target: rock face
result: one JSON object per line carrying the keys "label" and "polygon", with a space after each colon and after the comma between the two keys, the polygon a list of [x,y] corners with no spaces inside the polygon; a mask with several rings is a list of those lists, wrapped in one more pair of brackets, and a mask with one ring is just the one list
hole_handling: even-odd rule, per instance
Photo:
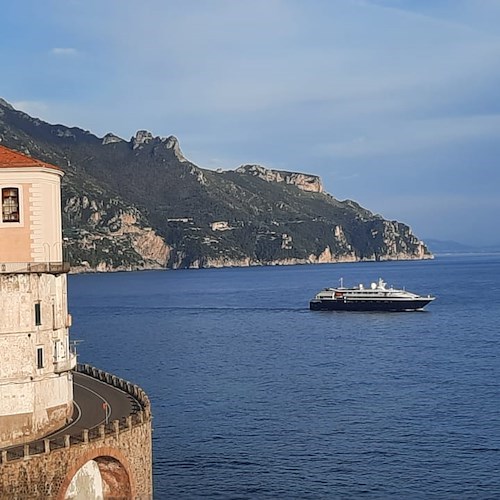
{"label": "rock face", "polygon": [[171,149],[173,152],[175,157],[181,162],[187,162],[187,160],[181,152],[178,140],[175,136],[172,135],[164,139],[161,140],[165,144],[166,148]]}
{"label": "rock face", "polygon": [[73,196],[66,199],[63,208],[63,221],[71,221],[73,228],[73,233],[66,246],[66,252],[73,265],[72,272],[150,269],[160,269],[166,266],[170,250],[164,239],[157,235],[153,229],[144,226],[144,222],[139,211],[131,207],[123,207],[118,199],[93,199],[86,196]]}
{"label": "rock face", "polygon": [[147,144],[153,140],[153,135],[149,132],[144,130],[140,130],[138,131],[137,131],[135,136],[131,138],[132,147],[134,150],[140,147],[144,144]]}
{"label": "rock face", "polygon": [[[157,136],[155,138],[151,132],[144,130],[140,130],[131,138],[130,143],[133,150],[144,147],[146,145],[151,144],[157,146],[161,145],[168,150],[171,150],[175,158],[180,162],[187,162],[187,160],[181,152],[178,140],[175,136],[172,135],[164,138]],[[107,134],[103,140],[103,144],[106,143],[121,141],[123,139],[117,138],[111,134]]]}
{"label": "rock face", "polygon": [[66,174],[63,179],[63,224],[67,257],[76,271],[100,271],[161,268],[189,268],[343,262],[368,260],[423,259],[432,257],[425,244],[413,235],[409,227],[399,222],[385,220],[349,200],[340,201],[325,193],[319,177],[302,173],[270,170],[258,165],[243,165],[235,170],[215,171],[201,168],[185,158],[174,135],[162,138],[144,130],[139,131],[128,142],[112,134],[99,138],[84,130],[49,124],[18,111],[0,100],[0,141],[4,145],[61,167]]}
{"label": "rock face", "polygon": [[115,143],[119,142],[123,142],[123,139],[111,133],[108,133],[103,137],[102,142],[103,145]]}
{"label": "rock face", "polygon": [[318,176],[305,174],[273,170],[269,170],[259,165],[243,165],[236,170],[236,172],[247,175],[253,175],[269,182],[283,182],[287,184],[294,185],[303,191],[320,193],[324,192],[321,180]]}

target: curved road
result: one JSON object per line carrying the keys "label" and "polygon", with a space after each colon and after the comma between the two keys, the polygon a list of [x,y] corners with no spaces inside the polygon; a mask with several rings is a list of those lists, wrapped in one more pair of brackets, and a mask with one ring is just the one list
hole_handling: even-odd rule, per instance
{"label": "curved road", "polygon": [[[141,409],[140,403],[131,395],[111,385],[79,372],[73,371],[74,408],[72,421],[62,428],[50,434],[28,443],[37,447],[43,446],[43,440],[47,438],[52,439],[66,435],[74,436],[81,438],[83,429],[93,430],[103,424],[127,417]],[[5,448],[12,454],[22,457],[24,444]]]}
{"label": "curved road", "polygon": [[130,395],[113,386],[84,374],[73,371],[74,409],[72,422],[71,422],[63,428],[46,437],[52,438],[66,434],[77,435],[81,435],[83,429],[93,429],[102,424],[131,415],[136,410],[140,408],[139,403]]}

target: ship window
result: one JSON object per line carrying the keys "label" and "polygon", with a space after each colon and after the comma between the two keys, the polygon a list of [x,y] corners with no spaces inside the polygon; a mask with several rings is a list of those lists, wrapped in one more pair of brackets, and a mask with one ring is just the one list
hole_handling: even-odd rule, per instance
{"label": "ship window", "polygon": [[19,207],[19,192],[18,188],[2,188],[2,222],[20,222]]}
{"label": "ship window", "polygon": [[44,367],[43,358],[43,347],[38,347],[37,350],[37,368],[40,369]]}
{"label": "ship window", "polygon": [[35,311],[34,309],[35,315],[35,324],[36,326],[40,326],[41,324],[41,306],[40,302],[36,302],[38,303],[35,303]]}

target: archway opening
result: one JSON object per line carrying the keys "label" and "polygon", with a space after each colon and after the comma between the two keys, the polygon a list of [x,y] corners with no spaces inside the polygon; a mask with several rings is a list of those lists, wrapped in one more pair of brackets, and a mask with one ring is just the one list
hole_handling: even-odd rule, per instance
{"label": "archway opening", "polygon": [[66,500],[99,500],[124,499],[131,498],[131,488],[129,476],[124,466],[115,458],[108,456],[101,456],[86,462],[74,475],[66,491],[64,498]]}
{"label": "archway opening", "polygon": [[99,468],[103,482],[103,486],[104,500],[119,498],[131,498],[131,488],[129,476],[126,469],[119,461],[112,457],[106,456],[94,458]]}

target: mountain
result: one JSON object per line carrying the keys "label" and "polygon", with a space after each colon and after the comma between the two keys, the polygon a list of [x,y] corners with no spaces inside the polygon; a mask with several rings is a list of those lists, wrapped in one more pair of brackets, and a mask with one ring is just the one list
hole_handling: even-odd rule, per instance
{"label": "mountain", "polygon": [[3,145],[61,167],[66,174],[63,179],[63,222],[66,254],[75,271],[168,268],[186,268],[313,263],[370,260],[417,259],[433,258],[428,249],[404,223],[385,220],[349,200],[340,201],[325,193],[319,176],[300,173],[270,170],[258,165],[244,165],[234,170],[217,171],[201,168],[185,158],[175,137],[159,138],[147,131],[140,131],[128,141],[110,133],[101,138],[79,128],[49,124],[15,109],[0,98],[0,140]]}
{"label": "mountain", "polygon": [[426,239],[426,244],[431,251],[436,254],[467,254],[490,253],[496,253],[500,252],[500,246],[473,246],[460,243],[455,241],[434,239],[428,238],[430,239]]}

